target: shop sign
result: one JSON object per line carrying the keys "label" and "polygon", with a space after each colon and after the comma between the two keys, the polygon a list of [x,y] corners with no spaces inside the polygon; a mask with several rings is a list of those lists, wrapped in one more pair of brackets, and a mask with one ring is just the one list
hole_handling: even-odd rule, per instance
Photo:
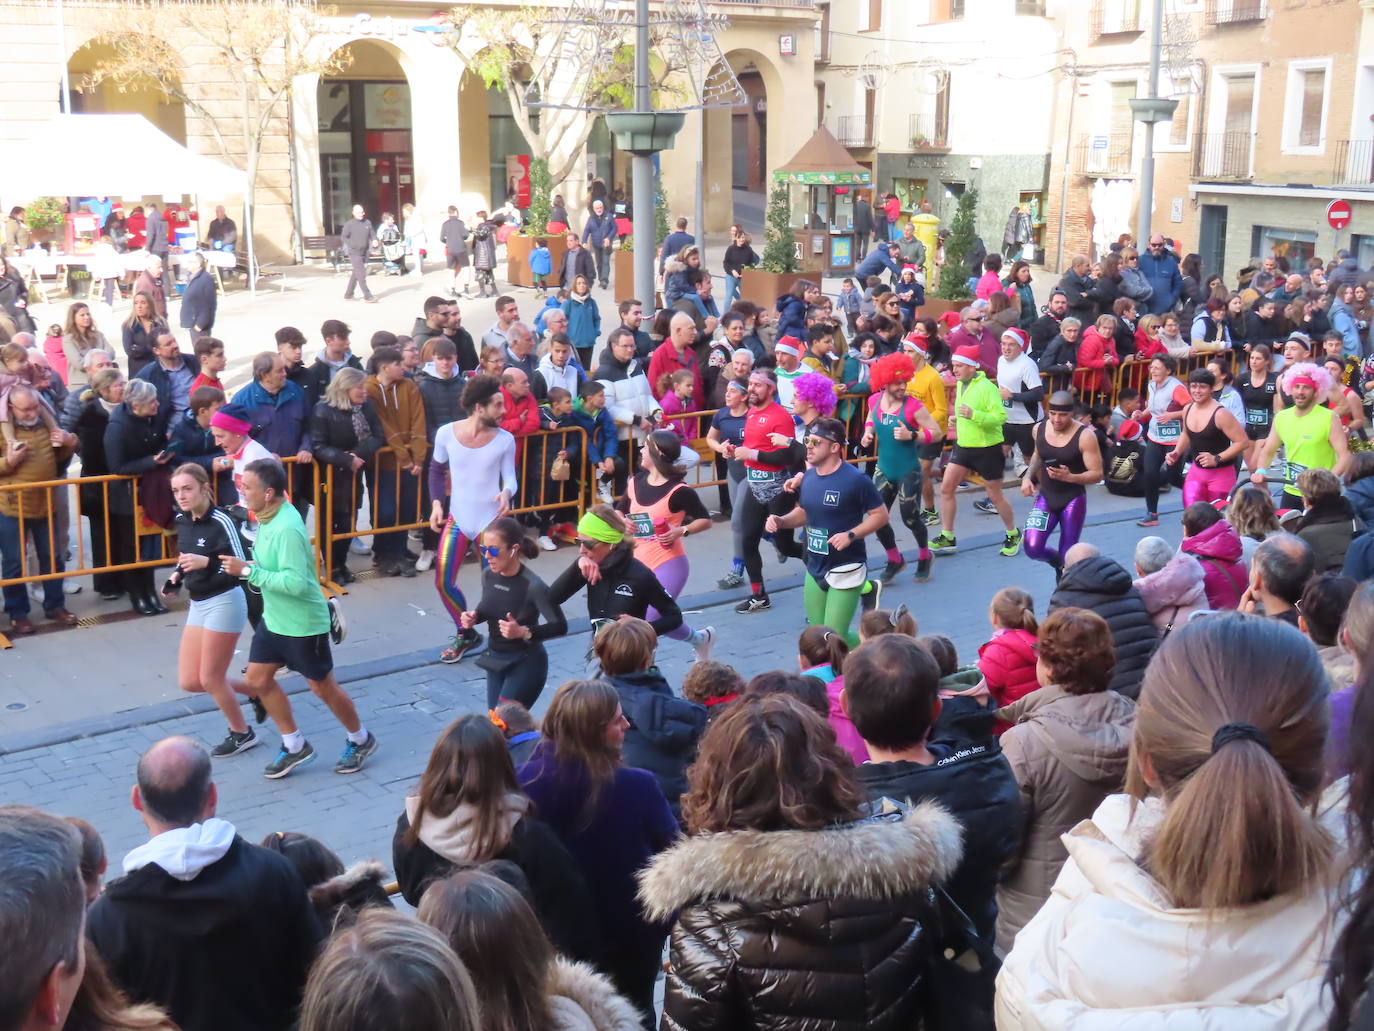
{"label": "shop sign", "polygon": [[434,12],[427,21],[419,22],[387,15],[375,16],[366,12],[359,12],[349,17],[331,17],[321,19],[324,31],[354,38],[367,38],[399,42],[403,40],[426,38],[435,47],[447,47],[450,27],[443,12]]}
{"label": "shop sign", "polygon": [[794,183],[804,185],[869,185],[872,181],[872,173],[864,169],[856,172],[828,172],[814,171],[792,172],[774,172],[774,181]]}
{"label": "shop sign", "polygon": [[796,56],[796,36],[793,34],[781,34],[779,37],[779,54],[782,56]]}

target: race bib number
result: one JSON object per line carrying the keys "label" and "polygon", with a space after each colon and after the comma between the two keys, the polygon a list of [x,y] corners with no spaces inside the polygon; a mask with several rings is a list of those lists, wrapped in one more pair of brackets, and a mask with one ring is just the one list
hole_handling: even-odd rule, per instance
{"label": "race bib number", "polygon": [[1285,482],[1289,484],[1294,484],[1299,475],[1308,468],[1307,466],[1289,461],[1284,461],[1284,468]]}
{"label": "race bib number", "polygon": [[809,552],[819,555],[825,555],[829,553],[829,531],[823,528],[807,526],[806,531],[806,544]]}
{"label": "race bib number", "polygon": [[1271,410],[1266,409],[1246,408],[1246,420],[1248,425],[1266,425],[1269,421],[1271,414]]}
{"label": "race bib number", "polygon": [[1034,508],[1028,513],[1025,526],[1027,530],[1047,531],[1049,528],[1049,513],[1042,509],[1038,508]]}
{"label": "race bib number", "polygon": [[632,524],[633,536],[637,539],[647,539],[655,536],[652,521],[649,513],[630,513],[629,518]]}
{"label": "race bib number", "polygon": [[1182,423],[1182,419],[1168,422],[1157,422],[1156,427],[1155,436],[1157,440],[1161,442],[1170,441],[1176,441],[1181,437]]}
{"label": "race bib number", "polygon": [[774,482],[782,476],[781,471],[749,467],[746,470],[746,478],[750,483],[759,484],[766,484]]}

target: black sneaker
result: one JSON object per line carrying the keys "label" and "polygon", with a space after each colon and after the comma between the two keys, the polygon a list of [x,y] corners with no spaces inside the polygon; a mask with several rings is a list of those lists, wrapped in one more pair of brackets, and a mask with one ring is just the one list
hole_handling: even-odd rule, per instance
{"label": "black sneaker", "polygon": [[791,556],[788,546],[795,544],[795,538],[791,530],[780,530],[775,537],[773,542],[775,550],[779,563],[786,563]]}
{"label": "black sneaker", "polygon": [[868,586],[872,589],[860,595],[860,603],[861,611],[866,612],[871,611],[879,607],[883,584],[880,580],[868,580]]}
{"label": "black sneaker", "polygon": [[771,609],[771,603],[767,594],[761,593],[750,596],[735,606],[735,611],[740,614],[748,614]]}
{"label": "black sneaker", "polygon": [[[339,645],[347,636],[347,621],[341,604],[337,597],[331,597],[326,600],[330,622],[329,635],[333,645]],[[255,707],[255,715],[259,710],[261,704],[255,696],[253,700]],[[260,724],[266,717],[266,710],[262,709],[262,715],[257,719]]]}
{"label": "black sneaker", "polygon": [[366,740],[361,744],[356,744],[347,739],[341,758],[334,764],[334,773],[339,774],[352,774],[361,770],[366,759],[377,750],[378,743],[376,737],[369,730]]}
{"label": "black sneaker", "polygon": [[984,514],[995,515],[997,511],[996,507],[990,499],[981,499],[973,503],[973,508],[977,511]]}
{"label": "black sneaker", "polygon": [[906,563],[904,559],[897,560],[888,560],[879,578],[882,583],[888,583],[902,570],[906,567]]}
{"label": "black sneaker", "polygon": [[237,755],[259,744],[260,740],[250,726],[242,735],[230,730],[224,740],[213,748],[210,753],[212,758],[225,758]]}
{"label": "black sneaker", "polygon": [[288,775],[294,768],[311,762],[315,757],[315,751],[307,740],[298,752],[289,752],[284,745],[280,747],[279,751],[275,759],[264,768],[264,776],[268,779],[279,779]]}
{"label": "black sneaker", "polygon": [[249,701],[252,708],[255,722],[260,725],[264,723],[268,718],[268,713],[266,707],[258,696],[249,696]]}
{"label": "black sneaker", "polygon": [[479,649],[484,643],[483,636],[474,629],[473,630],[461,631],[454,636],[449,647],[441,653],[440,661],[447,664],[457,663],[466,655]]}
{"label": "black sneaker", "polygon": [[926,582],[930,580],[933,558],[927,549],[927,553],[922,557],[918,557],[916,571],[914,577],[914,582]]}

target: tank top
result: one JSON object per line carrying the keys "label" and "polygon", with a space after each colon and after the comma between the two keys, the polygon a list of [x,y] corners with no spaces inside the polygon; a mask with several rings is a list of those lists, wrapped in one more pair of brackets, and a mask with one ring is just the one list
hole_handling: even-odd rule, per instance
{"label": "tank top", "polygon": [[628,517],[634,538],[634,557],[652,570],[674,558],[685,554],[685,549],[680,538],[666,548],[658,542],[654,523],[660,522],[666,523],[670,529],[682,524],[686,516],[686,512],[672,512],[669,503],[678,490],[691,489],[684,483],[679,483],[655,502],[647,506],[640,503],[637,496],[636,483],[637,477],[632,477],[627,486],[629,509]]}
{"label": "tank top", "polygon": [[[1147,408],[1153,417],[1172,410],[1177,411],[1175,407],[1175,392],[1182,387],[1182,383],[1174,376],[1168,376],[1165,381],[1157,386],[1151,380],[1147,385]],[[1148,440],[1171,447],[1179,440],[1182,430],[1182,421],[1178,419],[1163,422],[1151,417],[1146,434]]]}
{"label": "tank top", "polygon": [[[1080,474],[1087,470],[1081,449],[1081,436],[1086,428],[1080,425],[1064,445],[1053,445],[1047,440],[1048,423],[1043,421],[1037,429],[1035,441],[1035,452],[1044,466],[1054,462],[1068,469],[1071,473]],[[1042,472],[1039,477],[1040,494],[1053,510],[1061,509],[1074,499],[1085,494],[1084,484],[1061,482],[1050,477],[1047,472]],[[1045,513],[1033,508],[1026,527],[1033,529],[1043,529],[1046,527],[1033,525],[1036,515],[1043,517]]]}
{"label": "tank top", "polygon": [[[1229,447],[1231,442],[1226,433],[1217,426],[1217,418],[1221,407],[1218,403],[1213,410],[1211,416],[1201,430],[1194,430],[1190,427],[1188,431],[1191,445],[1191,457],[1194,461],[1199,454],[1207,453],[1219,455]],[[1187,414],[1195,405],[1190,403],[1185,410],[1184,422],[1187,422]]]}
{"label": "tank top", "polygon": [[1252,375],[1248,368],[1236,381],[1235,386],[1241,397],[1245,412],[1245,422],[1247,429],[1263,430],[1266,434],[1273,421],[1273,404],[1277,386],[1277,377],[1272,372],[1267,375],[1263,384],[1256,386],[1251,383]]}
{"label": "tank top", "polygon": [[1300,415],[1296,407],[1284,409],[1275,416],[1274,425],[1285,451],[1284,472],[1287,494],[1301,496],[1295,485],[1296,477],[1306,468],[1319,468],[1332,469],[1336,462],[1336,454],[1330,443],[1330,431],[1336,413],[1320,405],[1314,405],[1306,415]]}

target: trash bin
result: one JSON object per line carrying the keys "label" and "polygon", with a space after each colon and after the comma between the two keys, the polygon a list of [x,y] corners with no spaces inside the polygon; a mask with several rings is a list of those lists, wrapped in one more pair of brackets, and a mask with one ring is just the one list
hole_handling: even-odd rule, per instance
{"label": "trash bin", "polygon": [[85,299],[90,296],[91,288],[91,274],[87,268],[76,266],[68,266],[67,271],[67,285],[70,298],[74,300]]}

